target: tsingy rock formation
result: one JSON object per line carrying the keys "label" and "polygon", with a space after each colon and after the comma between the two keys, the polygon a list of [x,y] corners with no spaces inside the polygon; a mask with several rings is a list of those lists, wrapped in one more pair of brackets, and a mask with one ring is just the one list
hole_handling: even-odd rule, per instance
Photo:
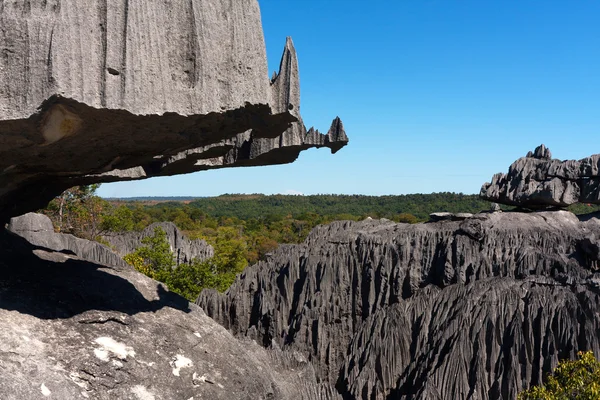
{"label": "tsingy rock formation", "polygon": [[600,154],[593,155],[578,161],[574,160],[561,161],[552,157],[549,149],[542,145],[518,160],[511,165],[507,174],[499,173],[493,176],[491,183],[485,183],[481,189],[480,196],[484,199],[499,203],[534,209],[550,207],[564,207],[577,203],[600,204]]}
{"label": "tsingy rock formation", "polygon": [[[205,314],[200,308],[167,291],[163,285],[127,267],[102,265],[84,260],[69,253],[32,245],[8,231],[0,231],[0,398],[14,400],[47,399],[150,400],[194,399],[285,400],[340,400],[333,386],[317,382],[313,368],[300,353],[282,352],[275,348],[267,350],[251,341],[239,341]],[[38,225],[31,213],[27,218],[31,228]],[[70,235],[56,234],[56,240]],[[22,226],[28,222],[21,219]]]}
{"label": "tsingy rock formation", "polygon": [[101,237],[108,242],[118,255],[122,257],[134,251],[139,247],[143,245],[141,242],[146,237],[154,235],[155,229],[160,227],[166,234],[166,238],[169,243],[177,265],[184,263],[190,263],[193,259],[204,260],[213,257],[214,253],[214,249],[206,241],[198,239],[192,240],[188,239],[172,222],[163,222],[159,223],[153,223],[140,232],[110,233]]}
{"label": "tsingy rock formation", "polygon": [[338,222],[315,228],[303,244],[282,246],[266,261],[247,268],[225,294],[207,290],[202,292],[197,302],[206,312],[238,337],[249,337],[267,346],[274,341],[285,350],[302,352],[312,362],[319,378],[334,384],[345,399],[512,399],[522,389],[541,382],[544,375],[556,366],[559,359],[574,358],[578,350],[592,350],[600,356],[600,273],[600,221],[595,217],[583,222],[567,211],[530,213],[499,212],[475,215],[462,221],[444,221],[413,225],[398,224],[387,221]]}
{"label": "tsingy rock formation", "polygon": [[256,0],[223,0],[172,2],[149,0],[140,2],[95,0],[86,1],[66,0],[35,1],[17,0],[0,4],[0,223],[7,222],[10,217],[40,208],[65,189],[74,185],[170,175],[214,168],[275,164],[295,161],[300,151],[312,147],[329,147],[334,153],[348,142],[340,119],[336,118],[326,136],[305,128],[300,117],[300,96],[297,57],[291,39],[287,39],[279,73],[269,81],[259,7]]}

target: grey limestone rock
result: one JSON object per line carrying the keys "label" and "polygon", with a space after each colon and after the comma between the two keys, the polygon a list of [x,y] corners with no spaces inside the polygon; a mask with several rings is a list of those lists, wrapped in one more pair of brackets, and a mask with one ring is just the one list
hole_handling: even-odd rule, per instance
{"label": "grey limestone rock", "polygon": [[94,0],[84,2],[72,0],[37,1],[18,0],[0,3],[0,170],[0,221],[43,207],[54,196],[71,186],[170,175],[223,167],[265,165],[293,162],[302,150],[312,147],[329,147],[334,153],[348,142],[340,119],[335,119],[330,131],[324,135],[313,129],[307,131],[300,116],[300,95],[297,57],[291,38],[286,43],[279,72],[271,81],[268,76],[266,56],[258,2],[254,0],[193,0],[182,2],[151,0],[141,2]]}
{"label": "grey limestone rock", "polygon": [[530,213],[507,212],[478,214],[462,221],[447,221],[410,225],[384,221],[338,222],[315,228],[303,244],[282,246],[266,261],[247,268],[224,295],[205,289],[196,301],[208,314],[238,337],[249,337],[267,346],[274,342],[286,351],[301,352],[312,361],[318,378],[333,383],[344,398],[493,399],[515,398],[518,391],[537,383],[563,358],[574,358],[578,350],[592,350],[600,356],[600,317],[596,310],[600,300],[598,261],[599,219],[580,220],[567,211]]}
{"label": "grey limestone rock", "polygon": [[305,356],[298,352],[284,352],[274,347],[268,350],[250,340],[238,340],[204,313],[199,307],[168,291],[160,284],[129,268],[103,265],[86,261],[67,253],[31,245],[23,239],[6,231],[0,231],[0,279],[2,295],[0,301],[0,398],[18,400],[41,399],[121,399],[144,400],[201,399],[340,400],[340,396],[330,384],[318,382],[313,368]]}
{"label": "grey limestone rock", "polygon": [[75,255],[81,259],[104,265],[129,268],[129,265],[117,254],[108,247],[100,243],[79,238],[69,234],[55,233],[51,220],[43,214],[29,213],[21,216],[12,218],[7,226],[8,230],[22,237],[32,244],[41,247],[59,252],[69,253]]}
{"label": "grey limestone rock", "polygon": [[486,183],[481,187],[480,196],[484,199],[499,203],[534,209],[539,209],[553,207],[565,207],[577,203],[600,204],[600,154],[593,155],[578,161],[574,160],[563,161],[551,158],[550,150],[543,145],[536,147],[534,152],[529,152],[526,157],[522,157],[513,163],[506,174],[500,173],[494,175],[491,182]]}
{"label": "grey limestone rock", "polygon": [[141,244],[142,239],[154,234],[155,228],[160,227],[166,233],[166,237],[171,247],[177,265],[190,262],[194,259],[204,260],[213,257],[214,253],[214,249],[206,241],[198,239],[194,240],[189,239],[171,222],[161,222],[152,224],[140,232],[111,233],[103,236],[103,239],[107,241],[119,256],[123,257],[128,254],[136,250]]}

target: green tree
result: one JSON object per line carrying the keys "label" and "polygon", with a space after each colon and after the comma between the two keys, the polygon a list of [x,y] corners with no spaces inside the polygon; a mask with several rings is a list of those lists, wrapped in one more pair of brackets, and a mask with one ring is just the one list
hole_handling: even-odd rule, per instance
{"label": "green tree", "polygon": [[397,215],[392,219],[396,222],[414,224],[419,222],[418,218],[413,215],[409,213],[401,213]]}
{"label": "green tree", "polygon": [[224,292],[233,282],[237,274],[243,270],[247,263],[245,257],[246,248],[243,241],[239,239],[239,234],[232,228],[221,228],[215,244],[215,257],[204,261],[194,260],[188,264],[175,265],[175,261],[164,231],[161,227],[156,227],[153,235],[142,239],[142,245],[132,253],[127,255],[123,258],[138,271],[154,279],[166,284],[170,290],[181,295],[193,302],[204,288],[213,288]]}
{"label": "green tree", "polygon": [[131,264],[139,271],[156,280],[166,283],[175,265],[175,259],[171,249],[164,230],[160,227],[155,227],[153,235],[146,237],[142,239],[142,246],[138,248],[132,253],[124,257],[125,261]]}
{"label": "green tree", "polygon": [[568,360],[561,361],[552,373],[547,378],[546,383],[542,386],[533,387],[517,395],[519,400],[596,400],[600,399],[600,362],[597,361],[592,351],[578,353],[579,359],[574,361]]}
{"label": "green tree", "polygon": [[102,226],[105,231],[118,232],[122,232],[134,230],[135,225],[134,218],[134,212],[128,207],[124,205],[119,205],[121,206],[115,207],[104,215],[102,222]]}
{"label": "green tree", "polygon": [[102,221],[107,210],[111,208],[110,203],[95,195],[98,188],[99,184],[94,185],[76,186],[65,191],[50,202],[44,213],[50,217],[57,231],[67,233],[71,233],[79,237],[94,240],[103,232]]}
{"label": "green tree", "polygon": [[216,288],[219,286],[218,277],[213,274],[210,263],[204,261],[194,260],[189,264],[181,264],[171,271],[166,283],[169,289],[177,293],[191,301],[195,301],[200,293],[205,288]]}
{"label": "green tree", "polygon": [[243,271],[247,264],[246,256],[247,246],[245,241],[237,229],[230,227],[220,227],[217,231],[217,236],[213,243],[215,254],[211,260],[214,272],[220,274],[233,273],[233,277],[234,275]]}

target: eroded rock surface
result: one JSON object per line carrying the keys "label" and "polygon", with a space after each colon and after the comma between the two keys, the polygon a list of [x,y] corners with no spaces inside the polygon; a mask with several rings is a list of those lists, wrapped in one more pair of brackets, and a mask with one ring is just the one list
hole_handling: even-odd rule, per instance
{"label": "eroded rock surface", "polygon": [[221,167],[265,165],[293,162],[302,150],[313,147],[330,147],[333,153],[348,142],[340,119],[336,118],[325,136],[312,128],[307,131],[300,117],[300,95],[297,57],[291,39],[287,39],[279,73],[269,80],[258,2],[254,0],[228,1],[224,0],[173,2],[154,0],[139,2],[76,1],[70,0],[35,2],[19,0],[0,3],[0,165],[0,221],[43,207],[53,196],[74,185],[170,175]]}
{"label": "eroded rock surface", "polygon": [[225,295],[205,289],[196,302],[210,315],[238,337],[249,337],[264,345],[275,342],[285,350],[302,352],[311,360],[319,378],[336,385],[343,398],[494,399],[515,398],[518,391],[537,383],[563,358],[574,358],[578,350],[592,350],[600,356],[600,316],[596,310],[600,301],[599,247],[600,223],[595,217],[582,221],[568,211],[525,213],[510,212],[479,214],[461,221],[448,221],[411,225],[386,221],[338,222],[315,228],[303,244],[282,246],[266,261],[247,268]]}
{"label": "eroded rock surface", "polygon": [[107,241],[119,256],[123,257],[132,252],[142,245],[142,240],[146,237],[154,235],[155,229],[159,226],[166,234],[166,238],[175,257],[176,264],[189,263],[194,259],[203,260],[213,257],[214,253],[214,249],[206,241],[198,239],[192,240],[188,239],[172,222],[161,222],[159,223],[153,223],[140,232],[111,233],[103,236],[103,239]]}
{"label": "eroded rock surface", "polygon": [[21,216],[11,218],[10,222],[7,226],[8,230],[24,238],[32,244],[41,247],[58,252],[74,255],[84,260],[99,264],[110,266],[116,266],[124,268],[131,268],[123,259],[110,248],[100,243],[79,238],[70,234],[64,234],[56,233],[51,220],[46,215],[34,213],[28,213]]}
{"label": "eroded rock surface", "polygon": [[276,347],[267,350],[250,340],[239,341],[204,313],[200,308],[169,292],[160,284],[129,268],[102,265],[83,260],[71,254],[31,245],[23,239],[6,231],[0,231],[0,392],[5,399],[130,399],[134,400],[209,399],[294,399],[301,400],[340,399],[332,385],[317,383],[313,368],[301,353],[281,352]]}
{"label": "eroded rock surface", "polygon": [[600,204],[600,154],[593,155],[578,161],[574,160],[563,161],[552,158],[550,150],[543,145],[514,162],[509,168],[508,174],[500,173],[494,175],[491,182],[483,185],[479,195],[484,199],[499,203],[535,209],[551,207],[565,207],[577,203]]}

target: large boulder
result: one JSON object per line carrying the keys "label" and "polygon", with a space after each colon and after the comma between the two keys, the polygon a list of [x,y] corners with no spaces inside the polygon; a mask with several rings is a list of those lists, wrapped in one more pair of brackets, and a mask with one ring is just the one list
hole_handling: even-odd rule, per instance
{"label": "large boulder", "polygon": [[500,173],[494,175],[491,182],[483,184],[480,195],[483,199],[498,203],[534,209],[553,207],[565,207],[577,203],[600,204],[600,154],[593,155],[578,161],[574,160],[563,161],[552,158],[550,151],[543,144],[523,157],[518,159],[509,168],[508,174]]}
{"label": "large boulder", "polygon": [[199,307],[170,292],[161,284],[129,268],[103,265],[86,261],[67,252],[58,252],[30,244],[23,239],[6,231],[0,231],[0,366],[0,398],[14,400],[47,399],[121,399],[142,400],[205,399],[340,400],[339,396],[331,385],[318,383],[312,366],[301,353],[283,352],[274,347],[268,351],[251,340],[239,341],[205,314]]}
{"label": "large boulder", "polygon": [[36,2],[17,0],[0,4],[0,166],[0,222],[6,222],[10,217],[43,207],[48,200],[70,186],[177,174],[222,167],[264,165],[293,162],[302,150],[312,147],[329,147],[334,153],[348,142],[341,122],[337,117],[326,135],[305,128],[300,116],[300,95],[297,57],[291,38],[286,41],[279,73],[269,80],[259,8],[257,0],[222,0],[174,2],[161,0],[110,2],[103,0],[80,1],[70,0]]}
{"label": "large boulder", "polygon": [[543,376],[555,367],[559,359],[574,358],[579,350],[591,350],[600,357],[600,314],[596,311],[600,300],[599,251],[600,220],[593,218],[583,221],[566,211],[531,213],[510,212],[478,214],[460,221],[443,221],[412,225],[386,221],[338,222],[315,228],[303,244],[280,246],[268,260],[247,268],[224,295],[208,289],[196,301],[208,314],[240,338],[251,338],[267,346],[274,342],[286,351],[297,351],[311,359],[318,378],[335,385],[344,398],[461,399],[515,399],[517,392],[533,384],[541,384]]}

